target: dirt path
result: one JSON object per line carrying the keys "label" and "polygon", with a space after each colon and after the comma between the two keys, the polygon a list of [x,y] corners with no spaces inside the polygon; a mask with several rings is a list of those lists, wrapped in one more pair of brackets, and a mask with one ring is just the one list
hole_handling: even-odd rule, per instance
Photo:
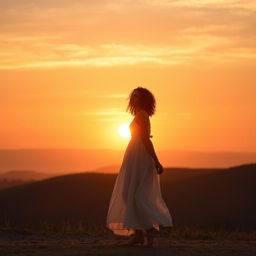
{"label": "dirt path", "polygon": [[159,256],[164,255],[183,256],[187,255],[192,256],[202,255],[203,256],[227,256],[231,255],[248,256],[256,256],[256,241],[226,240],[205,240],[177,239],[157,238],[153,248],[146,248],[141,245],[131,246],[122,246],[117,245],[126,239],[100,236],[95,237],[78,234],[37,234],[22,232],[0,232],[0,256],[11,256],[15,255],[26,256],[55,256],[59,255],[64,256],[101,255],[144,255],[148,256],[155,255]]}

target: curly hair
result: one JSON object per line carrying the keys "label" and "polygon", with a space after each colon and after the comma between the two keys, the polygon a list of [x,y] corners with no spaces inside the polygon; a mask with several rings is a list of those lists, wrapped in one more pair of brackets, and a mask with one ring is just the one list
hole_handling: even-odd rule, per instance
{"label": "curly hair", "polygon": [[[148,114],[150,116],[151,116],[155,113],[156,103],[154,95],[147,89],[142,87],[137,87],[131,91],[127,100],[129,100],[129,101],[128,105],[126,109],[127,113],[128,111],[133,115],[135,115],[138,109],[138,107],[141,109],[145,110]],[[138,97],[138,101],[135,100],[136,97]]]}

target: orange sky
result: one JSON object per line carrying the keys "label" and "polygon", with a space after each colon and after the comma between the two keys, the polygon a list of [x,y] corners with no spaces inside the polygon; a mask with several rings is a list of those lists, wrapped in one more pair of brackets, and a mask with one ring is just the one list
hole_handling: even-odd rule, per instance
{"label": "orange sky", "polygon": [[1,19],[0,50],[0,84],[1,88],[0,101],[1,124],[0,129],[0,148],[6,149],[19,148],[103,148],[124,149],[129,139],[118,136],[118,126],[123,123],[129,123],[133,117],[125,112],[127,102],[126,98],[131,90],[138,86],[146,87],[154,93],[157,101],[156,115],[151,118],[152,140],[157,150],[173,149],[178,150],[225,151],[239,151],[256,152],[256,78],[255,74],[256,66],[256,6],[255,1],[223,0],[189,0],[172,1],[162,0],[118,0],[101,1],[97,0],[84,1],[50,0],[9,0],[0,2]]}

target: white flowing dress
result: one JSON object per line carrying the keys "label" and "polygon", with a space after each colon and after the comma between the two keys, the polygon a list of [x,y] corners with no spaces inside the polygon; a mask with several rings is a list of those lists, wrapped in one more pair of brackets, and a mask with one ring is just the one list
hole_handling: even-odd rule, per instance
{"label": "white flowing dress", "polygon": [[139,133],[141,121],[147,126],[148,136],[150,136],[150,123],[148,113],[143,110],[138,112],[133,120],[130,124],[131,138],[125,151],[122,163],[114,185],[109,205],[107,217],[107,228],[113,231],[117,235],[129,236],[135,232],[135,229],[148,229],[153,227],[160,231],[160,226],[167,227],[165,226],[173,227],[173,222],[170,213],[161,195],[160,181],[160,177],[157,173],[152,156],[148,153]]}

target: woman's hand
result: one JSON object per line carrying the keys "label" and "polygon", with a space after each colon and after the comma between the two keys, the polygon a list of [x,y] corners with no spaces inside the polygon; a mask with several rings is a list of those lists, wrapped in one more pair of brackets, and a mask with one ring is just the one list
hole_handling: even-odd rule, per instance
{"label": "woman's hand", "polygon": [[163,167],[159,161],[154,163],[156,164],[155,165],[157,172],[159,175],[163,173],[164,170]]}

